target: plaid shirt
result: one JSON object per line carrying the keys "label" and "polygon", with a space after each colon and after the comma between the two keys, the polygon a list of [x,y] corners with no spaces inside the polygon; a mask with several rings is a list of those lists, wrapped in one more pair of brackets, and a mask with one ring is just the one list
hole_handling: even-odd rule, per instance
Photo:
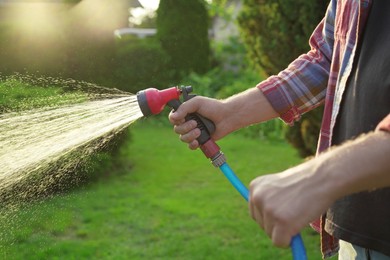
{"label": "plaid shirt", "polygon": [[[331,144],[332,133],[340,107],[347,80],[351,72],[358,41],[368,16],[371,0],[332,0],[329,5],[325,17],[315,29],[309,41],[311,49],[308,53],[300,56],[288,66],[288,68],[262,82],[257,86],[265,95],[273,107],[285,122],[292,125],[295,120],[299,120],[302,114],[322,104],[325,105],[317,152],[321,152],[328,148]],[[335,254],[338,249],[338,241],[323,230],[324,216],[322,219],[312,223],[312,227],[321,233],[321,247],[324,258]]]}

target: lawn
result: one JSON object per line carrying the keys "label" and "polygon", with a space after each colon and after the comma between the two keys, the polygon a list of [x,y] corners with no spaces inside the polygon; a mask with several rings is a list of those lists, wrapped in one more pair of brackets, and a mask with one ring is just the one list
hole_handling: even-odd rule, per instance
{"label": "lawn", "polygon": [[[6,79],[0,79],[0,113],[3,113],[13,111],[19,111],[48,106],[54,106],[77,103],[87,100],[87,95],[80,91],[66,92],[61,88],[52,86],[48,87],[44,87],[30,83],[24,82],[22,80],[15,77],[10,77]],[[48,79],[46,84],[50,84]]]}
{"label": "lawn", "polygon": [[[248,214],[247,204],[219,171],[211,165],[200,151],[190,151],[178,138],[169,126],[148,119],[142,120],[131,126],[131,142],[125,143],[113,162],[102,171],[100,178],[85,187],[35,203],[31,203],[1,219],[0,252],[0,259],[292,259],[290,251],[273,247],[270,241]],[[249,139],[235,133],[219,142],[231,166],[246,185],[256,176],[280,171],[301,161],[292,148],[284,143]],[[308,229],[302,233],[309,259],[320,259],[319,238],[312,230]]]}

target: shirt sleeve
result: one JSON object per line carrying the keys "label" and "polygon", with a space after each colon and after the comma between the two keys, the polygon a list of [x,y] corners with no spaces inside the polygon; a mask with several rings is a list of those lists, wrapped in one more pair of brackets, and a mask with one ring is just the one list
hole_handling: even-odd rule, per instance
{"label": "shirt sleeve", "polygon": [[302,114],[320,105],[324,101],[329,75],[331,60],[333,49],[334,35],[333,37],[334,27],[335,6],[331,3],[329,6],[325,17],[315,29],[309,41],[311,48],[309,52],[300,56],[295,60],[284,70],[277,75],[272,76],[256,85],[264,94],[276,112],[278,112],[282,120],[288,124],[292,125],[294,121],[299,120]]}
{"label": "shirt sleeve", "polygon": [[390,133],[390,114],[388,114],[378,125],[376,128],[376,131],[386,131]]}

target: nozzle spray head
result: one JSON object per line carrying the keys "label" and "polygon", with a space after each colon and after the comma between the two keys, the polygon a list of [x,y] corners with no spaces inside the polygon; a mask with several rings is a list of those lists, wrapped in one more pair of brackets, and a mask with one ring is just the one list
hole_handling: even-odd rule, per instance
{"label": "nozzle spray head", "polygon": [[144,116],[149,117],[147,116],[159,114],[164,108],[167,103],[172,100],[179,100],[181,94],[181,90],[176,87],[166,89],[162,90],[158,90],[154,88],[150,88],[137,92],[137,98],[139,106]]}

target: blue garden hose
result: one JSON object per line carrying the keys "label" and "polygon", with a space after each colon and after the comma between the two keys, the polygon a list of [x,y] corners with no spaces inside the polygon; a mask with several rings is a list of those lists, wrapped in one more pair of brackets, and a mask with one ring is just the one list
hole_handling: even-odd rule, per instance
{"label": "blue garden hose", "polygon": [[[219,168],[230,182],[242,196],[247,202],[249,199],[249,192],[247,188],[245,186],[235,174],[228,164],[225,161]],[[307,257],[303,241],[300,234],[296,234],[292,239],[290,245],[292,251],[293,259],[296,260],[305,260],[308,258]]]}

